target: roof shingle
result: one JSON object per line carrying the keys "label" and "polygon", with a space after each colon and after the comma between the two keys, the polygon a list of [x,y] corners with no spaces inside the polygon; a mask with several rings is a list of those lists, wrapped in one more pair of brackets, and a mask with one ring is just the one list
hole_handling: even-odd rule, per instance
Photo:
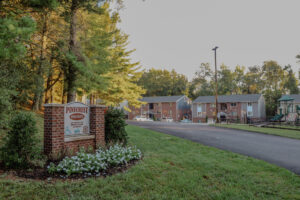
{"label": "roof shingle", "polygon": [[164,96],[148,97],[143,97],[141,100],[141,101],[149,103],[153,103],[168,102],[175,102],[184,96],[185,95],[180,95],[182,96]]}
{"label": "roof shingle", "polygon": [[[222,95],[218,96],[218,103],[236,102],[257,102],[262,95],[263,94],[247,94],[243,95]],[[195,101],[194,99],[193,103],[214,103],[215,101],[215,96],[199,96]]]}
{"label": "roof shingle", "polygon": [[283,96],[290,97],[295,100],[294,101],[294,102],[299,103],[300,103],[300,94],[293,94],[289,95],[282,95],[281,99],[282,98],[285,97]]}

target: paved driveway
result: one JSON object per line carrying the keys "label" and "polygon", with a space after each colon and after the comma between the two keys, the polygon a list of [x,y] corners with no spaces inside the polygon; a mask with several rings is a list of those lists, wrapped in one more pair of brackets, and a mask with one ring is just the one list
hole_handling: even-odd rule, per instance
{"label": "paved driveway", "polygon": [[296,174],[300,175],[300,140],[293,139],[276,136],[237,130],[213,127],[205,125],[195,124],[166,123],[156,122],[144,122],[128,121],[128,124],[135,125],[145,128],[168,134],[194,141],[208,146],[212,146],[220,149],[227,150],[237,153],[249,156],[269,162],[285,168],[296,173]]}

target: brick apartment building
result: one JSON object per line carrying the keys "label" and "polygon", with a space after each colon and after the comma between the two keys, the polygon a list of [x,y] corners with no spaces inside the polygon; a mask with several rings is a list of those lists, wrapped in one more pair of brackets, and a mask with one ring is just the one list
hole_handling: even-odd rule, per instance
{"label": "brick apartment building", "polygon": [[[246,95],[224,95],[218,96],[218,118],[222,120],[228,119],[240,121],[242,123],[246,122],[247,118],[253,121],[260,121],[265,120],[266,116],[265,105],[265,100],[262,94],[248,94]],[[214,118],[216,110],[215,101],[215,96],[200,96],[193,102],[192,107],[192,116],[193,122],[205,122]]]}
{"label": "brick apartment building", "polygon": [[131,111],[128,116],[129,119],[132,120],[137,116],[143,116],[147,118],[150,118],[158,120],[172,119],[174,121],[179,121],[185,118],[190,119],[191,119],[191,100],[187,97],[184,95],[180,95],[182,96],[168,96],[148,97],[144,97],[141,101],[147,103],[138,108],[137,108],[130,106],[129,107]]}

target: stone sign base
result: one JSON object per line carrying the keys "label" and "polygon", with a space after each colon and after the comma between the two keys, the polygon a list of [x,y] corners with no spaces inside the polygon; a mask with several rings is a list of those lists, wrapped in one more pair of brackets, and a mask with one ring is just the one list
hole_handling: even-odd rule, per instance
{"label": "stone sign base", "polygon": [[51,159],[59,158],[64,155],[74,155],[81,148],[89,149],[90,148],[96,149],[97,147],[105,145],[105,141],[104,114],[106,107],[104,106],[90,106],[90,114],[89,118],[90,124],[89,134],[86,134],[67,136],[64,133],[64,113],[65,105],[61,104],[45,104],[44,107],[44,153]]}

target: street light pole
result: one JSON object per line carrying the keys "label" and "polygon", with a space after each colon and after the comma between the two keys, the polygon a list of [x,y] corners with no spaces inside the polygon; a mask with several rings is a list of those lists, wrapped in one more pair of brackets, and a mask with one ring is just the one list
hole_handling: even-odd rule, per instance
{"label": "street light pole", "polygon": [[215,90],[215,106],[216,110],[215,117],[216,123],[218,123],[218,115],[217,117],[218,111],[218,86],[217,71],[217,55],[216,53],[218,52],[216,52],[218,48],[218,46],[217,46],[211,50],[215,51],[214,52],[215,56],[215,81],[216,85]]}

